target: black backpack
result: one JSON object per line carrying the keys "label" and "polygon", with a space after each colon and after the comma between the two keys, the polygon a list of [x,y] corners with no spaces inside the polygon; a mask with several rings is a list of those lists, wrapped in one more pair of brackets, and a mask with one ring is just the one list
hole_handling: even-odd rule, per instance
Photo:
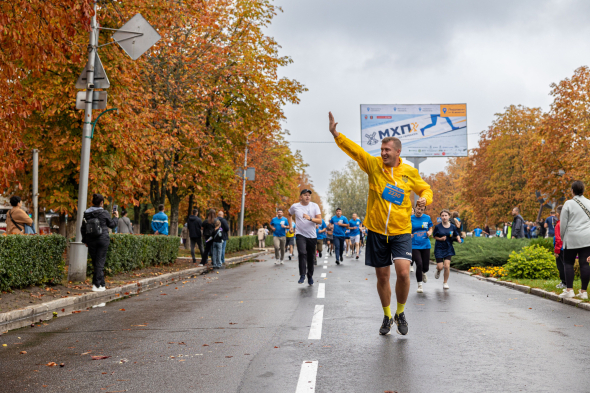
{"label": "black backpack", "polygon": [[93,216],[94,217],[88,220],[87,221],[84,217],[84,221],[86,224],[86,235],[91,238],[95,238],[101,236],[103,231],[101,224],[100,226],[100,221],[97,217]]}

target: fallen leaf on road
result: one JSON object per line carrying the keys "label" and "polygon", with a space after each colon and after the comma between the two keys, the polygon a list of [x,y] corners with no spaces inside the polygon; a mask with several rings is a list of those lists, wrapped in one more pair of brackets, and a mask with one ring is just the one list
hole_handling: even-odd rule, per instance
{"label": "fallen leaf on road", "polygon": [[243,355],[251,355],[247,353],[245,354]]}
{"label": "fallen leaf on road", "polygon": [[128,295],[129,295],[129,292],[126,292],[123,294]]}
{"label": "fallen leaf on road", "polygon": [[175,344],[175,342],[168,342],[168,344]]}
{"label": "fallen leaf on road", "polygon": [[175,287],[176,291],[178,288],[179,287]]}
{"label": "fallen leaf on road", "polygon": [[181,359],[181,360],[178,361],[181,362],[185,361],[185,359]]}
{"label": "fallen leaf on road", "polygon": [[65,312],[65,309],[61,308],[63,309],[60,311]]}
{"label": "fallen leaf on road", "polygon": [[7,347],[7,344],[2,344],[3,347]]}
{"label": "fallen leaf on road", "polygon": [[179,342],[178,345],[187,345],[183,342]]}
{"label": "fallen leaf on road", "polygon": [[60,367],[63,367],[61,368],[65,367],[65,363],[60,363]]}
{"label": "fallen leaf on road", "polygon": [[100,360],[109,358],[112,356],[108,356],[99,355],[95,356],[91,356],[91,359],[94,360]]}
{"label": "fallen leaf on road", "polygon": [[583,325],[573,325],[576,327],[583,327]]}
{"label": "fallen leaf on road", "polygon": [[277,346],[273,347],[276,348],[280,348]]}
{"label": "fallen leaf on road", "polygon": [[224,356],[227,358],[232,358],[234,356]]}
{"label": "fallen leaf on road", "polygon": [[236,323],[229,322],[231,323],[228,324],[233,325],[238,324]]}
{"label": "fallen leaf on road", "polygon": [[132,325],[130,326],[137,327],[144,327],[148,325]]}
{"label": "fallen leaf on road", "polygon": [[214,342],[217,343],[224,343],[222,342]]}
{"label": "fallen leaf on road", "polygon": [[81,313],[81,311],[79,310],[77,311],[72,311],[72,314],[79,313]]}
{"label": "fallen leaf on road", "polygon": [[54,362],[50,362],[45,365],[49,367],[57,366],[58,365]]}
{"label": "fallen leaf on road", "polygon": [[20,354],[24,354],[23,355],[28,353],[25,351],[21,351]]}
{"label": "fallen leaf on road", "polygon": [[168,295],[164,293],[161,293],[163,294],[159,294],[162,295]]}
{"label": "fallen leaf on road", "polygon": [[365,278],[365,280],[368,280],[368,278]]}
{"label": "fallen leaf on road", "polygon": [[90,351],[88,351],[81,354],[82,355],[86,355],[92,352]]}
{"label": "fallen leaf on road", "polygon": [[210,346],[208,344],[204,344],[203,346]]}
{"label": "fallen leaf on road", "polygon": [[127,311],[124,309],[119,309],[119,311]]}

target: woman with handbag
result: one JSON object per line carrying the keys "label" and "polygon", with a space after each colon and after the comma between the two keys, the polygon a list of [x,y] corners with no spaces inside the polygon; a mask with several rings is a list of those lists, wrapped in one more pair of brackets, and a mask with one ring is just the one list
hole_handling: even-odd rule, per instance
{"label": "woman with handbag", "polygon": [[7,227],[6,232],[8,234],[25,234],[26,232],[25,227],[28,226],[30,227],[33,223],[33,219],[27,215],[27,214],[22,208],[22,199],[18,196],[15,195],[10,198],[10,203],[12,208],[7,214],[6,223]]}
{"label": "woman with handbag", "polygon": [[[585,186],[582,181],[575,181],[572,185],[572,192],[573,198],[565,202],[562,209],[560,217],[560,233],[563,244],[563,259],[566,284],[566,288],[563,293],[559,295],[562,298],[572,298],[576,296],[584,300],[588,299],[587,289],[590,279],[590,267],[588,261],[590,257],[590,201],[583,196]],[[575,295],[573,289],[574,273],[574,265],[577,256],[579,260],[581,283],[581,289],[578,295]]]}
{"label": "woman with handbag", "polygon": [[105,291],[106,286],[103,272],[110,240],[108,228],[115,229],[118,225],[118,211],[113,211],[114,218],[111,218],[110,214],[103,208],[104,204],[104,197],[100,194],[93,194],[92,201],[93,206],[89,208],[84,212],[83,221],[81,229],[82,239],[82,243],[86,244],[93,264],[93,281],[92,291],[96,292]]}

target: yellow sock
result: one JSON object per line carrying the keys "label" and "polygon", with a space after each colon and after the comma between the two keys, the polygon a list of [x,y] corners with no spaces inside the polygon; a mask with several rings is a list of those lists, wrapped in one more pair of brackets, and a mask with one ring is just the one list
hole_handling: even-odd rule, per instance
{"label": "yellow sock", "polygon": [[404,312],[405,306],[405,304],[403,304],[397,303],[397,306],[396,315],[398,315]]}
{"label": "yellow sock", "polygon": [[388,307],[383,307],[384,313],[384,315],[390,318],[392,318],[391,309],[390,311],[390,306],[386,306]]}

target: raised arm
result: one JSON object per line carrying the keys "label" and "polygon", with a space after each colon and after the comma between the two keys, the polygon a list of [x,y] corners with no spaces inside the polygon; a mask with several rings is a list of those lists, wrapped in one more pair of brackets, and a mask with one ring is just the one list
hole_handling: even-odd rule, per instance
{"label": "raised arm", "polygon": [[331,112],[329,112],[329,129],[332,135],[334,136],[336,144],[351,158],[358,163],[359,167],[368,174],[369,170],[369,166],[378,159],[372,156],[368,153],[360,146],[336,130],[337,122],[336,123]]}

